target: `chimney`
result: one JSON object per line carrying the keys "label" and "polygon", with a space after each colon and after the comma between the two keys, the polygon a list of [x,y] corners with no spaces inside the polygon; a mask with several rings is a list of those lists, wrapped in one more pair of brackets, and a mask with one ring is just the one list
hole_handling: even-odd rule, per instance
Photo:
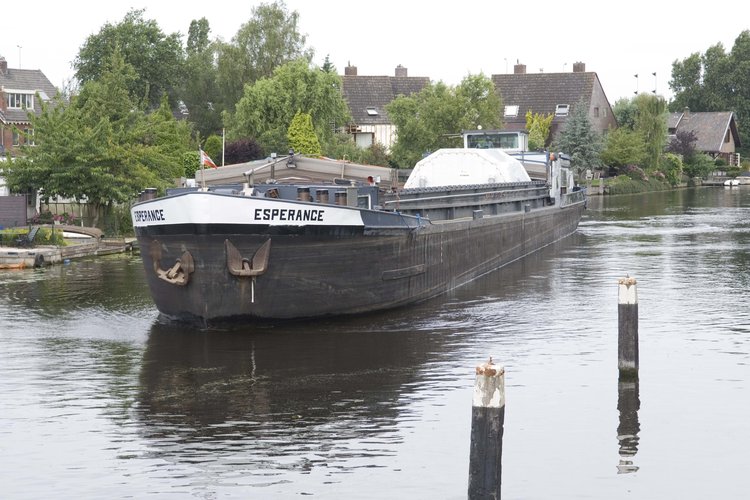
{"label": "chimney", "polygon": [[395,76],[398,77],[407,77],[408,75],[408,69],[399,64],[395,69]]}
{"label": "chimney", "polygon": [[521,65],[518,59],[517,62],[514,66],[514,74],[526,74],[526,65],[522,64]]}
{"label": "chimney", "polygon": [[7,60],[2,56],[0,56],[0,74],[5,75],[7,75],[8,71],[8,69]]}
{"label": "chimney", "polygon": [[345,76],[357,76],[357,67],[355,66],[351,66],[350,62],[348,64],[345,68]]}
{"label": "chimney", "polygon": [[585,72],[585,63],[581,62],[575,62],[573,65],[573,72],[576,73],[581,73]]}
{"label": "chimney", "polygon": [[685,118],[689,117],[690,112],[689,107],[685,106],[683,112],[683,117]]}

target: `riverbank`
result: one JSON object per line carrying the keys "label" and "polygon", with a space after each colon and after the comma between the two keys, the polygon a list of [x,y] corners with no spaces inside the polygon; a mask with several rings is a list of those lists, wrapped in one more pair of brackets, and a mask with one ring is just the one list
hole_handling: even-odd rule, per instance
{"label": "riverbank", "polygon": [[51,245],[38,245],[28,248],[0,246],[0,269],[21,269],[41,267],[53,264],[59,264],[71,259],[105,255],[133,251],[135,238],[72,238],[65,240],[67,244],[63,246]]}

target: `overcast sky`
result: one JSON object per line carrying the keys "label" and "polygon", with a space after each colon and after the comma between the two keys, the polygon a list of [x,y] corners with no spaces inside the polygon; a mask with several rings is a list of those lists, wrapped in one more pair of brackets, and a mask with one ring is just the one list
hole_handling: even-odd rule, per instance
{"label": "overcast sky", "polygon": [[[340,0],[286,0],[287,10],[300,13],[300,31],[308,36],[308,45],[315,50],[315,63],[321,65],[327,54],[341,75],[348,63],[358,67],[359,75],[393,75],[396,65],[407,67],[409,76],[426,76],[455,86],[465,75],[483,73],[487,76],[512,71],[516,60],[527,66],[527,72],[569,72],[577,60],[586,64],[586,70],[596,72],[611,104],[623,97],[632,97],[635,91],[656,92],[670,99],[669,81],[672,63],[721,42],[729,53],[738,34],[750,27],[750,2],[743,1],[706,4],[702,12],[683,1],[637,0],[610,2],[543,0],[521,2],[472,0],[461,2],[386,0],[359,2]],[[5,57],[10,68],[39,69],[58,87],[74,75],[71,64],[88,35],[97,33],[106,22],[118,23],[130,8],[145,8],[145,19],[155,19],[165,33],[179,32],[186,36],[191,19],[208,18],[212,36],[229,41],[249,18],[259,1],[195,0],[111,0],[100,2],[76,0],[58,1],[40,0],[4,9],[0,29],[0,55]]]}

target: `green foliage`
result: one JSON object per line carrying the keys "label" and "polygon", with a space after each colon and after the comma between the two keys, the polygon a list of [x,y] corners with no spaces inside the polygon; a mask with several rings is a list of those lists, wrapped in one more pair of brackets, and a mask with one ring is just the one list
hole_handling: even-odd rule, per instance
{"label": "green foliage", "polygon": [[726,168],[725,166],[724,170],[725,172],[727,177],[735,178],[740,175],[741,171],[742,170],[738,167],[732,167]]}
{"label": "green foliage", "polygon": [[[672,68],[672,77],[669,84],[674,93],[674,98],[670,104],[670,111],[681,111],[687,107],[692,111],[734,111],[740,124],[750,122],[750,81],[747,77],[750,72],[750,30],[744,30],[737,37],[730,52],[726,51],[721,43],[711,46],[702,54],[694,53],[681,61],[674,61]],[[740,141],[743,146],[740,150],[746,152],[750,149],[750,128],[740,127]]]}
{"label": "green foliage", "polygon": [[500,128],[502,124],[501,112],[502,102],[496,92],[491,80],[483,75],[469,75],[455,88],[440,82],[429,85],[417,94],[409,96],[400,96],[385,107],[388,114],[398,131],[397,139],[391,150],[392,160],[396,165],[406,168],[411,167],[425,155],[438,149],[448,147],[454,147],[460,144],[458,134],[467,129],[476,129],[480,126],[486,129]]}
{"label": "green foliage", "polygon": [[175,91],[182,75],[182,46],[179,33],[165,35],[154,20],[143,20],[143,10],[130,10],[118,24],[105,24],[97,34],[90,35],[81,47],[73,65],[76,71],[76,77],[82,85],[100,79],[108,70],[109,62],[115,52],[119,52],[127,64],[134,69],[135,78],[128,82],[127,90],[131,98],[136,102],[142,102],[153,108],[158,108],[162,94],[169,94],[172,104],[176,103]]}
{"label": "green foliage", "polygon": [[186,178],[194,178],[196,171],[200,169],[200,155],[199,151],[187,151],[183,153],[182,158],[183,172],[182,176]]}
{"label": "green foliage", "polygon": [[659,162],[665,148],[667,139],[667,114],[666,101],[660,96],[644,94],[640,94],[634,98],[637,109],[637,113],[635,123],[635,129],[644,139],[646,154],[643,160],[646,167],[652,169],[659,169]]}
{"label": "green foliage", "polygon": [[675,154],[669,153],[664,155],[661,168],[667,181],[673,186],[677,186],[680,182],[683,171],[683,162],[681,157]]}
{"label": "green foliage", "polygon": [[534,114],[531,110],[528,110],[525,116],[526,118],[526,128],[529,133],[529,149],[533,151],[543,150],[547,143],[554,115],[550,114],[546,116],[538,113]]}
{"label": "green foliage", "polygon": [[[34,239],[34,245],[45,245],[66,246],[63,235],[63,231],[59,229],[40,228]],[[12,228],[8,229],[0,230],[0,246],[17,246],[16,240],[21,236],[29,233],[29,228]]]}
{"label": "green foliage", "polygon": [[308,113],[297,112],[288,128],[287,137],[289,146],[297,153],[308,155],[321,156],[321,147],[313,127],[312,118]]}
{"label": "green foliage", "polygon": [[642,179],[634,179],[626,175],[619,175],[606,184],[606,193],[611,195],[626,194],[632,194],[646,192],[667,190],[672,188],[669,183],[657,177],[653,177]]}
{"label": "green foliage", "polygon": [[604,164],[617,168],[622,167],[629,164],[640,165],[645,157],[646,151],[645,143],[641,135],[628,128],[619,128],[609,132],[606,136],[604,149],[602,151],[600,157]]}
{"label": "green foliage", "polygon": [[690,177],[706,178],[709,175],[715,170],[715,165],[713,159],[709,156],[705,154],[696,154],[688,161],[684,161],[683,169],[685,174]]}
{"label": "green foliage", "polygon": [[264,151],[284,153],[288,150],[287,129],[298,110],[311,115],[316,136],[323,144],[332,136],[336,127],[345,124],[349,119],[348,108],[341,92],[341,78],[333,73],[327,73],[311,66],[303,58],[283,65],[276,69],[271,78],[264,78],[246,87],[244,95],[238,104],[234,114],[225,114],[227,126],[227,136],[232,140],[242,137],[254,137]]}
{"label": "green foliage", "polygon": [[221,165],[222,151],[223,149],[222,138],[216,135],[210,135],[206,140],[203,146],[203,150],[206,152],[216,165]]}
{"label": "green foliage", "polygon": [[209,37],[210,30],[209,23],[204,17],[199,20],[193,20],[190,25],[187,43],[187,54],[182,85],[180,89],[180,97],[188,111],[188,119],[199,133],[203,137],[220,132],[222,126],[221,115],[222,108],[216,78],[215,58],[217,51],[217,44],[210,42]]}
{"label": "green foliage", "polygon": [[134,235],[134,229],[129,204],[114,205],[108,210],[104,217],[103,232],[105,237],[130,236]]}
{"label": "green foliage", "polygon": [[569,154],[571,162],[571,167],[575,169],[579,176],[587,169],[593,170],[601,165],[599,157],[602,147],[602,138],[593,128],[588,116],[588,108],[582,100],[574,106],[571,114],[562,132],[558,138],[554,150]]}
{"label": "green foliage", "polygon": [[637,113],[637,107],[633,99],[621,98],[615,104],[613,108],[613,112],[619,128],[626,128],[630,130],[634,130]]}
{"label": "green foliage", "polygon": [[330,158],[341,160],[346,160],[354,163],[389,167],[389,159],[385,147],[379,143],[375,143],[368,148],[361,148],[356,145],[351,135],[340,133],[334,135],[329,142],[324,145],[323,155]]}
{"label": "green foliage", "polygon": [[189,125],[174,120],[165,97],[157,110],[147,116],[131,99],[126,87],[133,69],[115,52],[108,67],[99,80],[84,84],[79,97],[69,104],[58,101],[54,107],[43,104],[40,115],[31,117],[36,146],[24,148],[25,156],[10,165],[6,173],[6,181],[13,191],[18,192],[40,189],[42,199],[58,196],[79,201],[85,200],[97,209],[130,200],[146,187],[165,188],[183,174],[182,153],[194,147],[191,142]]}
{"label": "green foliage", "polygon": [[217,84],[220,92],[221,108],[231,113],[245,94],[243,90],[246,85],[252,85],[262,78],[270,78],[279,67],[291,61],[302,58],[308,63],[312,60],[313,50],[305,48],[306,36],[299,32],[299,14],[295,11],[288,13],[284,1],[269,3],[263,3],[252,9],[252,18],[240,27],[230,43],[219,44],[218,49]]}

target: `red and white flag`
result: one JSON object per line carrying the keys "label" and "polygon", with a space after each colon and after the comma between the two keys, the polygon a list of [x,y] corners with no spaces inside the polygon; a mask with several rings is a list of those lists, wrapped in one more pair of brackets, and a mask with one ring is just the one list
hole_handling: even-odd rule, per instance
{"label": "red and white flag", "polygon": [[210,157],[201,149],[200,151],[201,161],[201,165],[203,166],[207,166],[213,168],[217,168],[216,164],[212,161]]}

